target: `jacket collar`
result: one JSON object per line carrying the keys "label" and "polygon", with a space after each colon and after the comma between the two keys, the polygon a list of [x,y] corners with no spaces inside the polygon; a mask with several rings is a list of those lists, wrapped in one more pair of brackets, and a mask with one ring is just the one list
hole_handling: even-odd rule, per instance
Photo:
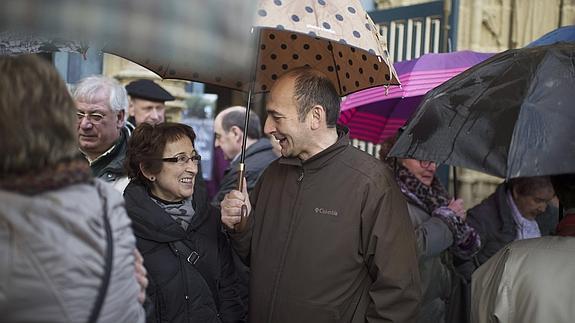
{"label": "jacket collar", "polygon": [[[273,148],[268,138],[261,138],[255,142],[247,148],[246,147],[245,157],[247,158],[252,155],[254,155],[262,151],[270,150],[273,149]],[[241,152],[232,160],[227,168],[228,169],[236,168],[237,164],[239,164],[240,156]]]}
{"label": "jacket collar", "polygon": [[304,161],[296,157],[292,157],[288,158],[282,157],[278,160],[280,164],[285,165],[300,167],[307,170],[312,170],[321,168],[332,159],[338,155],[346,149],[350,144],[349,135],[349,131],[347,127],[338,125],[337,128],[338,139],[334,144],[322,151],[308,159]]}

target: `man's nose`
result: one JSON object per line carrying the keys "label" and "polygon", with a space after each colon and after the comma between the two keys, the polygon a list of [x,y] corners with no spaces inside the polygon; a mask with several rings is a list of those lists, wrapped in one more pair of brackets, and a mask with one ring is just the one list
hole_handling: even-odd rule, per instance
{"label": "man's nose", "polygon": [[274,131],[275,133],[275,126],[272,121],[271,122],[269,117],[267,117],[264,126],[264,133],[271,135]]}
{"label": "man's nose", "polygon": [[540,214],[544,212],[545,212],[546,208],[547,208],[547,204],[545,203],[541,204],[540,204],[538,208],[538,213]]}
{"label": "man's nose", "polygon": [[89,121],[87,117],[83,117],[79,122],[79,127],[82,129],[89,129],[93,127],[93,126],[92,122]]}
{"label": "man's nose", "polygon": [[158,120],[159,118],[159,114],[156,108],[152,109],[151,112],[150,117],[155,120]]}

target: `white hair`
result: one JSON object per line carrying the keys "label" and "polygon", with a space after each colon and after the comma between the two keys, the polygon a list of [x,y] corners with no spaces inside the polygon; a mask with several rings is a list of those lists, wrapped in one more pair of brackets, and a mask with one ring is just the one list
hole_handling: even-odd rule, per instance
{"label": "white hair", "polygon": [[77,84],[72,94],[73,98],[77,101],[86,102],[94,102],[96,97],[104,90],[108,95],[109,100],[108,104],[111,110],[116,112],[125,111],[129,105],[127,90],[116,80],[109,77],[99,75],[97,76],[90,76],[83,79]]}

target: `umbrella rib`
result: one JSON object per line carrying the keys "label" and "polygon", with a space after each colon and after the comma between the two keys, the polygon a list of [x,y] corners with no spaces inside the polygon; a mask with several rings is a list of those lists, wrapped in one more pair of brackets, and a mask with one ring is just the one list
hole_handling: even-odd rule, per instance
{"label": "umbrella rib", "polygon": [[334,68],[334,72],[335,72],[338,84],[338,88],[340,94],[341,93],[342,87],[341,88],[341,83],[337,68],[337,65],[335,59],[334,51],[334,47],[331,41],[328,41],[328,49],[330,50],[331,54],[331,56]]}

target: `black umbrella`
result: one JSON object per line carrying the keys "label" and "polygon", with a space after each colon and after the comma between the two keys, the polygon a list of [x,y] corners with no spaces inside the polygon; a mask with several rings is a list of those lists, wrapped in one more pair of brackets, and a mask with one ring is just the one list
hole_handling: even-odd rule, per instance
{"label": "black umbrella", "polygon": [[467,168],[506,178],[537,176],[575,172],[575,43],[558,43],[552,45],[510,50],[496,55],[450,80],[428,93],[418,110],[390,152],[391,156],[434,161]]}

